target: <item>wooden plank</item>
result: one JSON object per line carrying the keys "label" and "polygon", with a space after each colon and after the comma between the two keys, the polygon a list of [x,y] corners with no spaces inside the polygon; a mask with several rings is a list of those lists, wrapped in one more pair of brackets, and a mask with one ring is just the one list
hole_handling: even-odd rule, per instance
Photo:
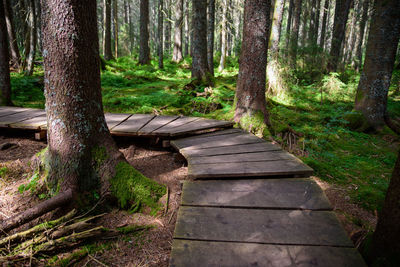
{"label": "wooden plank", "polygon": [[221,141],[228,140],[229,140],[235,137],[242,136],[246,136],[249,134],[241,132],[238,133],[234,133],[226,135],[217,135],[197,137],[197,136],[186,138],[174,140],[170,143],[174,146],[173,147],[179,150],[185,149],[191,147],[198,145],[205,144],[209,144],[207,143],[212,142],[217,141],[217,145],[219,140],[223,140]]}
{"label": "wooden plank", "polygon": [[111,130],[115,127],[129,118],[133,114],[127,114],[109,113],[105,113],[105,119],[108,126],[109,130]]}
{"label": "wooden plank", "polygon": [[317,245],[332,246],[353,247],[353,244],[348,237],[344,229],[341,225],[334,212],[328,211],[277,210],[268,210],[256,209],[195,207],[181,206],[179,210],[174,234],[174,238],[193,240],[216,241],[245,242],[271,244],[304,245]]}
{"label": "wooden plank", "polygon": [[112,133],[125,133],[134,134],[149,122],[155,117],[155,115],[149,114],[134,114],[125,121],[112,129]]}
{"label": "wooden plank", "polygon": [[170,267],[185,267],[189,266],[193,267],[212,266],[224,267],[239,266],[254,266],[277,267],[312,267],[340,267],[367,267],[363,259],[356,249],[352,248],[332,247],[308,246],[273,245],[244,243],[218,242],[195,241],[189,240],[177,240],[173,240],[170,262]]}
{"label": "wooden plank", "polygon": [[194,156],[192,157],[206,156],[227,155],[232,154],[249,153],[253,152],[274,151],[278,151],[282,150],[280,146],[267,142],[262,143],[246,144],[241,145],[237,145],[218,147],[213,148],[199,149],[181,150],[180,153],[187,157]]}
{"label": "wooden plank", "polygon": [[162,136],[169,136],[170,132],[175,128],[195,121],[201,120],[201,118],[197,117],[180,117],[180,118],[158,129],[152,132],[155,134]]}
{"label": "wooden plank", "polygon": [[39,116],[25,120],[18,122],[10,124],[9,127],[13,128],[22,129],[42,129],[42,126],[47,124],[47,119],[46,114]]}
{"label": "wooden plank", "polygon": [[203,157],[188,157],[187,159],[189,164],[197,164],[220,163],[227,163],[242,162],[265,161],[288,160],[295,160],[296,157],[285,151],[271,151],[267,152],[263,152],[247,153],[238,154],[222,155]]}
{"label": "wooden plank", "polygon": [[327,198],[321,189],[314,180],[305,178],[301,179],[297,178],[293,179],[267,179],[245,180],[234,180],[192,181],[184,181],[183,188],[181,205],[186,206],[204,206],[227,207],[271,208],[292,209],[325,210],[331,210],[332,208]]}
{"label": "wooden plank", "polygon": [[177,120],[180,117],[178,116],[157,116],[152,120],[145,126],[141,129],[140,128],[139,134],[144,135],[151,135],[152,132],[164,126],[173,121]]}
{"label": "wooden plank", "polygon": [[11,107],[2,106],[0,110],[0,117],[2,117],[18,113],[25,111],[31,110],[28,108]]}
{"label": "wooden plank", "polygon": [[234,134],[246,134],[246,132],[241,129],[233,128],[232,129],[220,130],[208,133],[196,135],[184,138],[181,138],[173,141],[180,145],[181,144],[188,143],[192,143],[196,141],[200,142],[201,143],[202,142],[198,140],[202,140],[204,139],[206,141],[208,140],[203,138],[206,138],[207,138],[215,136],[219,136],[223,135],[227,137],[229,137],[233,135]]}
{"label": "wooden plank", "polygon": [[273,176],[294,175],[298,175],[307,176],[312,175],[313,171],[311,168],[304,164],[299,160],[284,160],[280,161],[248,162],[233,163],[213,164],[203,164],[189,165],[188,174],[189,178],[200,179],[220,178],[239,177]]}
{"label": "wooden plank", "polygon": [[228,128],[233,126],[234,124],[233,122],[217,120],[206,119],[201,120],[196,121],[174,128],[170,133],[171,136],[177,136],[196,132],[208,129],[217,128]]}
{"label": "wooden plank", "polygon": [[8,116],[2,117],[0,121],[0,126],[4,127],[7,126],[8,126],[13,123],[19,122],[32,118],[45,115],[46,114],[44,110],[36,109],[32,109],[25,111],[16,113]]}

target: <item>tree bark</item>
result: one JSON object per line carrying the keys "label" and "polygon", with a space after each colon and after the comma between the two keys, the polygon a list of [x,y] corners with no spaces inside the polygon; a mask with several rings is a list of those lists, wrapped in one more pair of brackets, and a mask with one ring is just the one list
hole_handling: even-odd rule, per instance
{"label": "tree bark", "polygon": [[299,34],[300,22],[301,8],[302,4],[302,0],[294,0],[294,4],[293,13],[294,13],[292,25],[293,27],[292,32],[293,32],[290,36],[289,58],[289,62],[292,68],[296,68],[297,53],[298,43]]}
{"label": "tree bark", "polygon": [[289,4],[288,13],[287,25],[286,32],[286,43],[285,45],[286,49],[286,53],[288,57],[289,47],[289,41],[291,38],[291,27],[293,18],[294,0],[290,0]]}
{"label": "tree bark", "polygon": [[166,16],[165,31],[165,50],[167,53],[168,54],[170,53],[171,43],[171,1],[173,0],[166,0],[166,12],[167,18]]}
{"label": "tree bark", "polygon": [[114,42],[115,58],[118,58],[118,54],[119,48],[118,50],[119,40],[119,33],[118,35],[119,30],[118,13],[118,0],[114,0],[113,3],[113,10],[114,28]]}
{"label": "tree bark", "polygon": [[9,63],[9,55],[8,46],[7,33],[6,22],[5,18],[3,0],[0,0],[0,105],[12,105],[11,98],[10,74]]}
{"label": "tree bark", "polygon": [[326,36],[326,26],[328,18],[328,12],[330,1],[331,0],[325,0],[323,11],[323,16],[320,40],[319,46],[323,49],[324,49]]}
{"label": "tree bark", "polygon": [[27,63],[26,75],[31,76],[33,73],[34,65],[34,61],[36,52],[37,36],[36,29],[37,31],[36,22],[35,1],[33,0],[29,0],[29,13],[30,35],[29,33],[30,38],[29,45],[30,45]]}
{"label": "tree bark", "polygon": [[3,0],[5,17],[7,27],[9,44],[10,44],[10,52],[11,65],[15,68],[19,68],[21,63],[21,59],[19,50],[16,37],[13,18],[13,13],[12,9],[10,5],[10,0]]}
{"label": "tree bark", "polygon": [[104,59],[107,60],[111,60],[113,57],[111,47],[111,0],[104,0],[104,32],[103,47]]}
{"label": "tree bark", "polygon": [[271,31],[271,40],[270,38],[271,45],[270,52],[273,58],[277,59],[278,58],[279,50],[280,30],[282,22],[284,8],[285,0],[276,0]]}
{"label": "tree bark", "polygon": [[318,34],[318,30],[317,28],[317,33],[315,33],[316,29],[316,22],[317,14],[317,0],[312,0],[311,7],[311,12],[309,28],[309,44],[311,45],[315,45],[316,43],[315,38]]}
{"label": "tree bark", "polygon": [[149,22],[149,0],[140,0],[140,43],[139,60],[139,64],[143,65],[148,64],[150,64],[150,58],[149,37],[149,32],[148,28]]}
{"label": "tree bark", "polygon": [[161,69],[164,67],[163,62],[163,11],[163,0],[158,0],[158,40],[157,38],[158,44],[158,59],[159,57],[158,64],[159,68]]}
{"label": "tree bark", "polygon": [[177,0],[176,4],[175,15],[176,18],[174,28],[174,44],[172,61],[178,63],[183,60],[182,49],[182,34],[183,30],[182,25],[183,27],[183,0]]}
{"label": "tree bark", "polygon": [[221,51],[220,49],[221,54],[220,61],[218,69],[220,72],[225,68],[227,44],[227,12],[228,8],[227,4],[227,0],[222,0],[221,3],[222,18],[221,25],[221,35],[220,33],[221,41]]}
{"label": "tree bark", "polygon": [[327,68],[329,72],[336,72],[338,65],[342,48],[343,41],[345,34],[349,11],[352,0],[336,0],[336,4],[335,11],[333,31],[329,60]]}
{"label": "tree bark", "polygon": [[208,71],[207,56],[207,0],[193,0],[192,5],[193,12],[192,24],[193,30],[192,53],[192,78],[196,80],[196,82],[209,84],[211,83],[209,69]]}
{"label": "tree bark", "polygon": [[[185,35],[184,55],[185,57],[189,55],[189,38],[190,34],[189,15],[190,12],[189,7],[189,1],[185,1],[186,5],[185,6],[185,16],[184,14],[185,20]],[[215,0],[211,0],[213,1]]]}
{"label": "tree bark", "polygon": [[209,0],[208,3],[208,22],[207,27],[208,25],[207,34],[207,56],[208,68],[211,75],[214,76],[214,43],[215,19],[215,0]]}
{"label": "tree bark", "polygon": [[268,112],[266,106],[266,99],[265,95],[266,87],[266,68],[267,64],[268,38],[267,34],[270,23],[270,12],[271,4],[270,0],[246,0],[244,10],[244,20],[243,37],[241,53],[239,61],[239,71],[235,99],[236,103],[234,121],[239,122],[245,115],[252,116],[258,113],[262,114],[264,118],[264,122],[270,126]]}
{"label": "tree bark", "polygon": [[359,32],[356,46],[356,50],[355,54],[356,56],[356,60],[354,66],[357,71],[359,71],[362,65],[362,49],[364,37],[365,28],[367,23],[368,17],[369,4],[370,0],[363,0],[362,11],[362,15],[361,20],[359,26]]}
{"label": "tree bark", "polygon": [[384,118],[386,111],[388,91],[394,66],[395,59],[400,33],[400,17],[398,13],[400,9],[400,2],[396,0],[390,0],[386,1],[375,1],[374,8],[375,10],[372,18],[368,40],[364,67],[360,79],[357,91],[355,103],[355,109],[362,113],[369,127],[378,130],[384,125]]}
{"label": "tree bark", "polygon": [[[97,27],[96,0],[42,0],[43,38],[44,74],[47,120],[48,129],[47,136],[48,148],[44,156],[48,172],[47,183],[53,194],[59,191],[64,192],[70,189],[73,193],[90,192],[97,189],[101,195],[109,190],[109,179],[114,176],[115,165],[123,159],[110,134],[106,124],[102,105],[98,40]],[[100,149],[105,153],[107,158],[102,162],[100,171],[96,152]]]}

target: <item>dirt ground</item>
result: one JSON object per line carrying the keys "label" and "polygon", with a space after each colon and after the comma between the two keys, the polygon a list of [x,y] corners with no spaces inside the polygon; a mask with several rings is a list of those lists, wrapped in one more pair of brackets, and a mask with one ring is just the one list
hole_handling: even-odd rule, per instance
{"label": "dirt ground", "polygon": [[[187,169],[184,165],[184,161],[175,153],[159,147],[151,147],[148,142],[141,140],[130,141],[120,138],[117,143],[121,151],[132,165],[146,176],[168,186],[169,192],[169,200],[168,211],[162,211],[156,216],[140,213],[131,214],[125,211],[114,209],[102,218],[98,223],[103,226],[112,228],[129,225],[152,226],[148,229],[115,239],[95,242],[96,249],[80,261],[76,266],[168,266],[169,257],[175,223],[181,195],[181,182],[187,178]],[[31,157],[41,150],[47,145],[43,142],[36,141],[29,135],[0,135],[0,221],[40,202],[37,196],[32,196],[29,191],[22,194],[18,192],[18,187],[26,183],[33,171],[30,161]],[[374,228],[376,224],[376,215],[369,212],[350,202],[350,198],[346,194],[346,189],[325,183],[317,177],[313,177],[325,192],[347,232],[357,246],[367,231]],[[45,264],[44,260],[37,259],[36,264],[41,265]],[[33,222],[25,228],[46,219],[46,215],[41,220]],[[7,167],[6,175],[1,171],[3,167]]]}

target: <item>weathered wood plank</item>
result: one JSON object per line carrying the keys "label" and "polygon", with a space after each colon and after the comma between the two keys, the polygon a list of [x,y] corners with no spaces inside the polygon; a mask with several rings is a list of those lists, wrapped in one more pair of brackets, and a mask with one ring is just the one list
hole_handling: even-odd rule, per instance
{"label": "weathered wood plank", "polygon": [[236,145],[219,147],[200,149],[181,150],[180,153],[187,157],[209,156],[224,155],[234,154],[247,153],[255,152],[272,151],[278,151],[282,150],[280,146],[267,142],[262,143],[246,144],[240,145]]}
{"label": "weathered wood plank", "polygon": [[[232,134],[247,133],[241,129],[233,128],[229,128],[231,129],[220,130],[202,134],[192,136],[178,139],[180,141],[189,140],[193,140],[207,138],[207,137],[223,135],[227,136]],[[175,141],[177,141],[176,139]]]}
{"label": "weathered wood plank", "polygon": [[285,151],[270,151],[268,152],[264,152],[246,153],[238,154],[222,155],[203,157],[188,157],[187,159],[189,164],[198,164],[219,163],[227,163],[242,162],[265,161],[288,160],[294,160],[298,158],[289,153]]}
{"label": "weathered wood plank", "polygon": [[186,206],[204,206],[227,207],[272,208],[291,209],[324,210],[331,210],[332,208],[327,198],[319,186],[312,179],[302,178],[289,179],[266,179],[244,180],[231,180],[193,181],[184,181],[183,187],[181,205]]}
{"label": "weathered wood plank", "polygon": [[0,110],[0,117],[2,117],[10,115],[21,112],[31,110],[28,108],[10,107],[7,107],[3,106]]}
{"label": "weathered wood plank", "polygon": [[155,115],[149,114],[134,114],[125,121],[122,123],[114,127],[112,130],[113,133],[127,133],[132,134],[136,133],[149,122],[155,117]]}
{"label": "weathered wood plank", "polygon": [[170,267],[185,267],[189,266],[194,267],[212,266],[219,267],[246,266],[285,267],[340,267],[367,267],[357,250],[353,248],[331,247],[274,245],[243,243],[219,242],[212,242],[185,240],[173,240],[172,249],[170,260]]}
{"label": "weathered wood plank", "polygon": [[131,115],[132,116],[131,114],[127,114],[109,113],[105,113],[105,119],[109,130],[111,130],[116,126],[128,119]]}
{"label": "weathered wood plank", "polygon": [[142,135],[151,135],[152,132],[158,129],[179,118],[179,116],[157,116],[152,120],[145,126],[141,129],[140,129],[138,133]]}
{"label": "weathered wood plank", "polygon": [[22,129],[42,129],[42,126],[47,124],[47,119],[46,114],[39,116],[25,120],[18,122],[10,124],[9,127],[13,128]]}
{"label": "weathered wood plank", "polygon": [[242,139],[249,134],[241,132],[237,132],[239,133],[233,133],[226,135],[218,135],[206,136],[199,138],[197,138],[198,136],[180,139],[175,140],[171,141],[171,145],[175,148],[179,150],[185,149],[193,147],[197,145],[207,144],[211,142],[215,142],[218,146],[220,140],[224,141],[233,139],[235,137],[242,136]]}
{"label": "weathered wood plank", "polygon": [[203,164],[189,165],[188,176],[195,179],[242,177],[264,176],[299,175],[308,176],[313,174],[313,170],[299,160],[284,160],[280,161],[272,161],[250,162],[231,163],[213,164]]}
{"label": "weathered wood plank", "polygon": [[208,129],[217,128],[228,128],[233,126],[235,124],[232,122],[224,121],[207,119],[203,119],[201,120],[195,121],[172,129],[170,133],[171,136],[177,136],[196,132]]}
{"label": "weathered wood plank", "polygon": [[1,118],[0,121],[0,126],[2,127],[9,126],[10,124],[19,122],[32,118],[45,115],[46,114],[44,110],[34,109],[29,109],[29,110],[12,114]]}
{"label": "weathered wood plank", "polygon": [[267,210],[255,209],[195,207],[181,206],[178,213],[178,217],[173,238],[184,239],[211,241],[248,242],[270,244],[313,245],[353,247],[352,243],[341,225],[334,212],[328,211],[277,210]]}
{"label": "weathered wood plank", "polygon": [[195,121],[201,120],[201,118],[197,117],[180,117],[180,118],[152,132],[155,134],[162,136],[168,136],[171,131],[175,128]]}

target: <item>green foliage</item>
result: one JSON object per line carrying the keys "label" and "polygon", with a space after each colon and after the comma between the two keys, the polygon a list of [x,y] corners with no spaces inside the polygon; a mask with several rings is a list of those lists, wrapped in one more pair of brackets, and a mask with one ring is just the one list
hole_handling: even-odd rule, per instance
{"label": "green foliage", "polygon": [[30,193],[35,193],[39,184],[40,180],[40,176],[38,172],[35,172],[31,177],[29,181],[29,183],[20,185],[18,188],[18,190],[21,194],[25,192],[26,191],[30,190],[32,192]]}
{"label": "green foliage", "polygon": [[8,171],[8,168],[6,167],[1,167],[0,170],[0,178],[4,178]]}

